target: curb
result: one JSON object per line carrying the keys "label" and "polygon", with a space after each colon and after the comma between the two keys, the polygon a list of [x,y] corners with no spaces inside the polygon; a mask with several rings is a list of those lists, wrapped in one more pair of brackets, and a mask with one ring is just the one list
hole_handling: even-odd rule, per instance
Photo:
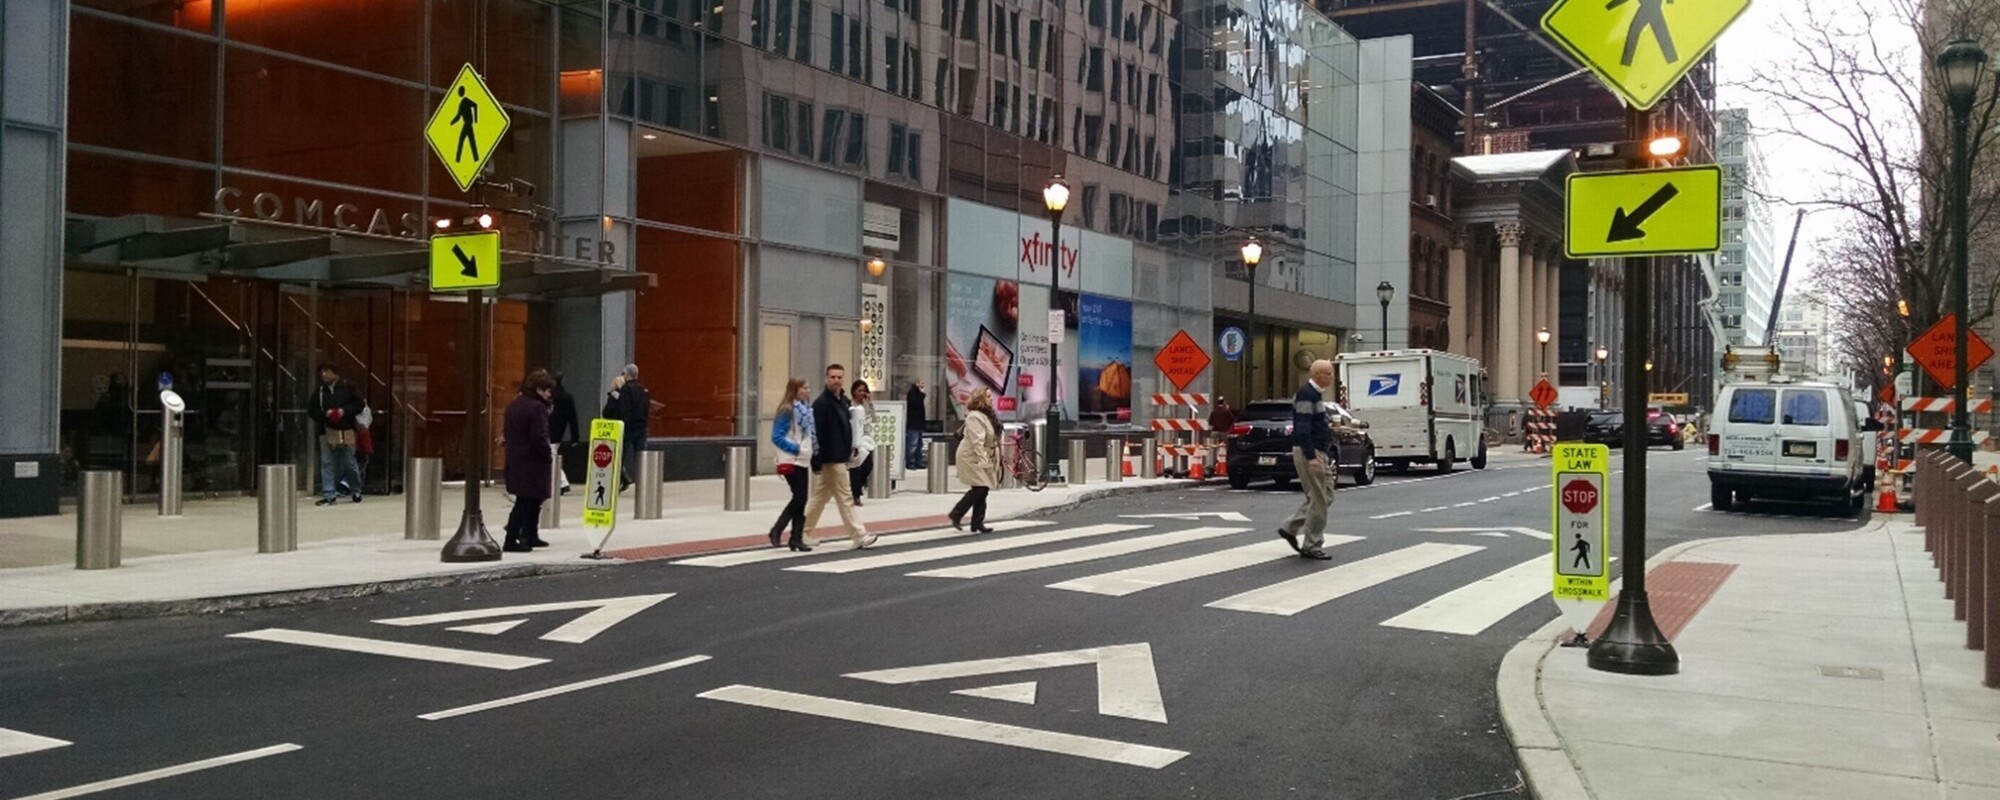
{"label": "curb", "polygon": [[[1560,616],[1516,644],[1504,656],[1496,680],[1497,699],[1503,727],[1513,747],[1528,793],[1538,800],[1595,800],[1595,794],[1591,791],[1579,766],[1571,759],[1561,734],[1557,731],[1544,706],[1540,688],[1541,667],[1546,656],[1558,647],[1558,636],[1570,628]],[[1648,558],[1646,568],[1648,572],[1690,550],[1741,536],[1678,543]]]}
{"label": "curb", "polygon": [[[171,600],[88,603],[0,610],[0,628],[93,621],[124,620],[207,614],[274,608],[400,592],[569,573],[662,560],[747,549],[731,544],[652,558],[581,563],[549,563],[513,564],[443,575],[246,594]],[[1092,501],[1125,494],[1138,494],[1190,488],[1202,483],[1181,483],[1143,486],[1108,486],[1084,490],[1064,502],[993,519],[1019,519],[1066,512]],[[735,542],[734,538],[709,541],[718,543]]]}

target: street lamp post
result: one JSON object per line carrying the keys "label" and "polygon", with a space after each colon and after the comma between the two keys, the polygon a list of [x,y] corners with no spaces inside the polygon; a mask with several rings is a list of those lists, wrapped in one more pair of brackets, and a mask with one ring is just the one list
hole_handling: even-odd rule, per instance
{"label": "street lamp post", "polygon": [[1597,379],[1599,383],[1600,395],[1600,407],[1608,409],[1610,405],[1608,361],[1609,351],[1605,345],[1599,343],[1594,351]]}
{"label": "street lamp post", "polygon": [[[1060,313],[1059,278],[1061,263],[1060,224],[1071,190],[1060,174],[1055,174],[1042,192],[1051,223],[1050,292],[1048,304],[1050,322],[1054,323]],[[1060,428],[1062,416],[1059,346],[1051,336],[1050,346],[1050,401],[1046,415],[1044,445],[1044,471],[1051,481],[1060,479]]]}
{"label": "street lamp post", "polygon": [[1968,273],[1968,200],[1970,192],[1970,168],[1968,156],[1968,121],[1974,98],[1985,78],[1986,53],[1972,40],[1961,38],[1951,43],[1937,58],[1937,66],[1942,76],[1951,116],[1952,176],[1948,222],[1951,226],[1952,267],[1951,288],[1954,312],[1958,323],[1953,345],[1955,382],[1950,451],[1956,458],[1969,463],[1972,458],[1969,406],[1970,396],[1967,363],[1968,337],[1970,327]]}
{"label": "street lamp post", "polygon": [[1537,372],[1545,376],[1548,362],[1547,355],[1547,348],[1553,337],[1552,332],[1545,325],[1536,331],[1536,339],[1540,347],[1539,351],[1540,361]]}
{"label": "street lamp post", "polygon": [[1251,401],[1250,388],[1252,381],[1251,374],[1254,370],[1256,321],[1256,311],[1255,304],[1257,285],[1255,270],[1261,260],[1263,247],[1256,238],[1251,238],[1240,247],[1240,254],[1244,263],[1249,284],[1248,289],[1248,303],[1246,343],[1242,368],[1243,384],[1239,402],[1246,404]]}
{"label": "street lamp post", "polygon": [[1389,282],[1385,280],[1378,284],[1377,291],[1377,296],[1382,308],[1382,339],[1381,350],[1389,350],[1388,321],[1389,307],[1395,293],[1395,287]]}

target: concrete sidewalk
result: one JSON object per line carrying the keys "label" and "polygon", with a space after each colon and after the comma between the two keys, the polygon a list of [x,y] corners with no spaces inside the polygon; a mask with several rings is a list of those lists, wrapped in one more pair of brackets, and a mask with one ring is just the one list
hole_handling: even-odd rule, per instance
{"label": "concrete sidewalk", "polygon": [[1663,575],[1705,573],[1708,586],[1667,585],[1667,605],[1680,593],[1695,599],[1665,613],[1685,628],[1672,635],[1682,666],[1675,677],[1632,677],[1590,670],[1583,649],[1552,646],[1567,627],[1560,619],[1511,650],[1502,665],[1498,687],[1502,716],[1535,796],[1547,800],[1681,798],[1932,800],[2000,797],[2000,690],[1981,686],[1983,653],[1965,649],[1965,622],[1955,620],[1919,531],[1903,516],[1851,533],[1707,540],[1672,548],[1649,562],[1649,590],[1657,610],[1664,598],[1656,583]]}
{"label": "concrete sidewalk", "polygon": [[[621,503],[620,524],[603,548],[615,560],[593,561],[579,558],[594,549],[601,534],[582,527],[580,494],[563,497],[561,526],[541,533],[553,546],[528,554],[507,553],[500,562],[441,564],[438,554],[462,516],[462,487],[448,486],[443,494],[440,540],[404,539],[404,496],[368,496],[363,503],[316,507],[304,496],[299,509],[299,550],[290,553],[258,554],[255,497],[186,502],[180,519],[159,518],[151,505],[124,507],[122,567],[95,571],[74,570],[76,523],[73,509],[59,516],[0,521],[0,625],[79,619],[143,616],[279,604],[405,588],[511,577],[702,552],[767,546],[765,533],[790,497],[781,477],[753,477],[750,511],[723,512],[721,480],[667,483],[662,520],[634,521],[630,491]],[[1041,493],[1019,489],[995,490],[989,500],[989,519],[999,520],[1055,511],[1108,494],[1188,487],[1191,482],[1171,479],[1103,481],[1104,461],[1094,460],[1083,485],[1051,485]],[[962,486],[953,479],[951,494],[926,494],[926,471],[911,471],[891,498],[867,501],[856,512],[871,532],[882,533],[941,527]],[[482,491],[482,512],[487,527],[497,541],[511,504],[496,487]],[[813,534],[828,547],[849,546],[830,507]]]}

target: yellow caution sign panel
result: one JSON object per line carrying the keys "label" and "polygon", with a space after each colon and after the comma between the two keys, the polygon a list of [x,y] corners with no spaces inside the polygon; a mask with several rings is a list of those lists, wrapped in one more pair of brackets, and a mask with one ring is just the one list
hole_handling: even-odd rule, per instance
{"label": "yellow caution sign panel", "polygon": [[1554,487],[1553,508],[1553,597],[1558,600],[1603,601],[1609,598],[1609,500],[1607,491],[1610,474],[1609,448],[1605,445],[1556,444],[1553,454]]}
{"label": "yellow caution sign panel", "polygon": [[1720,248],[1722,169],[1717,165],[1695,167],[1603,173],[1574,173],[1568,177],[1565,248],[1571,258],[1684,254],[1714,252]]}
{"label": "yellow caution sign panel", "polygon": [[461,190],[468,191],[491,158],[495,148],[510,126],[510,119],[477,72],[467,63],[445,93],[443,100],[425,128],[425,137]]}
{"label": "yellow caution sign panel", "polygon": [[496,231],[482,231],[473,233],[438,235],[431,238],[430,257],[430,288],[434,291],[459,291],[494,288],[500,284],[500,234]]}
{"label": "yellow caution sign panel", "polygon": [[609,531],[615,526],[620,487],[620,466],[623,457],[624,423],[618,420],[592,419],[590,426],[586,471],[583,523],[587,527]]}
{"label": "yellow caution sign panel", "polygon": [[1542,18],[1542,28],[1561,46],[1597,76],[1603,84],[1638,109],[1650,109],[1709,53],[1717,40],[1751,3],[1745,0],[1558,0]]}

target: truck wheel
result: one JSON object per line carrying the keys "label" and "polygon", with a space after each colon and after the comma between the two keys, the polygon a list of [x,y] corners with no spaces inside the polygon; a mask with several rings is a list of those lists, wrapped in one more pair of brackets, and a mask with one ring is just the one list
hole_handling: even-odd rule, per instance
{"label": "truck wheel", "polygon": [[1228,483],[1231,488],[1240,490],[1248,488],[1250,480],[1246,476],[1231,472],[1228,476]]}
{"label": "truck wheel", "polygon": [[1476,470],[1484,470],[1487,466],[1488,461],[1487,456],[1487,448],[1483,439],[1476,454],[1470,461],[1470,466]]}
{"label": "truck wheel", "polygon": [[1733,509],[1733,494],[1730,489],[1717,485],[1711,485],[1711,504],[1714,510],[1721,512],[1726,512]]}
{"label": "truck wheel", "polygon": [[1444,457],[1436,463],[1437,473],[1444,474],[1452,472],[1455,468],[1456,455],[1455,448],[1455,441],[1448,439],[1446,444]]}

